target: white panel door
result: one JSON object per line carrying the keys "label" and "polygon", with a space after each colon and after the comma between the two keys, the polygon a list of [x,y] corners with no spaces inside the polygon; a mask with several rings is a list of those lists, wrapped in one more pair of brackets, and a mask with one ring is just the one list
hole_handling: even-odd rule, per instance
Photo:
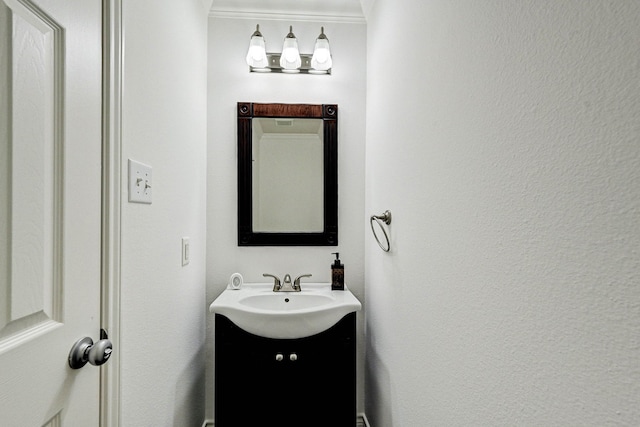
{"label": "white panel door", "polygon": [[100,368],[88,365],[76,371],[68,366],[69,351],[77,340],[86,336],[99,340],[100,322],[101,129],[101,0],[0,0],[0,427],[78,426],[89,427],[99,425],[99,406]]}

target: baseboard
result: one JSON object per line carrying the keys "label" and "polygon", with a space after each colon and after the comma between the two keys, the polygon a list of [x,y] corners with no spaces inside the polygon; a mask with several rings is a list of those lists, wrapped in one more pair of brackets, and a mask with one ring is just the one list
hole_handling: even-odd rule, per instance
{"label": "baseboard", "polygon": [[[363,413],[362,413],[358,415],[356,425],[358,427],[371,427],[365,414]],[[205,420],[203,423],[202,427],[214,427],[214,421],[212,420]]]}

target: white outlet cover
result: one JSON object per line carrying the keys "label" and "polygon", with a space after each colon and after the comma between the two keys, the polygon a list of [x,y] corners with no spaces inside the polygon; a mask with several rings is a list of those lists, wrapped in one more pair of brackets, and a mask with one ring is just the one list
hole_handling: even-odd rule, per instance
{"label": "white outlet cover", "polygon": [[148,165],[129,159],[128,162],[129,190],[129,202],[151,204],[152,202],[152,167]]}

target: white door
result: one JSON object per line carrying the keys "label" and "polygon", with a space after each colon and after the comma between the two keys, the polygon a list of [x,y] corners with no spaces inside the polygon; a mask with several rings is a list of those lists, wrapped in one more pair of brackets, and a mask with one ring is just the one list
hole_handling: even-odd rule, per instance
{"label": "white door", "polygon": [[90,427],[99,425],[100,368],[91,365],[75,370],[68,366],[69,351],[77,340],[86,336],[98,341],[100,328],[101,129],[101,0],[0,0],[0,427],[74,426]]}

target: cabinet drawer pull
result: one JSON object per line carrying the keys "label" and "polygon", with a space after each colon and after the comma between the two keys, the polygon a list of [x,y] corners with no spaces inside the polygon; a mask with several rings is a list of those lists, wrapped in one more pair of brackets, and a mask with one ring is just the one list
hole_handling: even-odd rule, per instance
{"label": "cabinet drawer pull", "polygon": [[297,361],[298,357],[296,353],[291,353],[289,357],[290,361],[294,362]]}
{"label": "cabinet drawer pull", "polygon": [[279,362],[283,360],[284,358],[283,354],[279,353],[277,355],[276,353],[275,360]]}

